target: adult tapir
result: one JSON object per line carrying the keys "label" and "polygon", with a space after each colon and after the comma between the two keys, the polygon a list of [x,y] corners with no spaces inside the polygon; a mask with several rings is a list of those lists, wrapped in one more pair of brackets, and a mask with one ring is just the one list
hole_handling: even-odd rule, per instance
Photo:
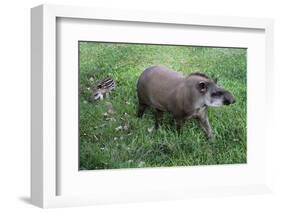
{"label": "adult tapir", "polygon": [[155,128],[159,128],[159,120],[162,116],[163,112],[169,112],[173,115],[178,131],[180,129],[184,121],[189,118],[194,117],[198,119],[200,124],[209,139],[213,137],[211,126],[209,123],[207,110],[210,105],[216,107],[224,105],[229,105],[235,103],[235,98],[230,92],[218,86],[216,80],[212,80],[206,75],[202,73],[192,73],[186,76],[180,73],[168,69],[162,66],[151,66],[144,70],[138,79],[137,88],[138,102],[139,100],[138,111],[138,116],[141,117],[147,107],[151,107],[156,110],[155,117]]}

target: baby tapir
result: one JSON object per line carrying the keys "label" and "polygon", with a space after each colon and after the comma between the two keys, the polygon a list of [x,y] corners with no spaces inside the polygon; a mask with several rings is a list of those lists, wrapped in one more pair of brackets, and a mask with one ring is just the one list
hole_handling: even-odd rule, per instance
{"label": "baby tapir", "polygon": [[142,116],[146,108],[150,106],[156,110],[155,117],[155,128],[159,128],[159,121],[165,111],[170,112],[174,118],[177,130],[181,130],[180,129],[185,120],[193,117],[197,118],[208,138],[212,138],[213,136],[211,127],[209,123],[207,111],[208,107],[212,106],[216,107],[224,105],[229,105],[235,103],[235,99],[230,92],[218,86],[216,80],[212,80],[206,75],[202,73],[192,73],[186,76],[161,66],[153,66],[144,70],[140,76],[137,85],[137,93],[139,102],[138,111],[138,117]]}

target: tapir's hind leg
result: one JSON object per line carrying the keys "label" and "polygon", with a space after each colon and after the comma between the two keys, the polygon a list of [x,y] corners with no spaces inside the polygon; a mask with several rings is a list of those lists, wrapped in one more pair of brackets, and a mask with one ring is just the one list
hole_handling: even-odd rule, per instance
{"label": "tapir's hind leg", "polygon": [[142,117],[144,113],[148,106],[146,104],[140,103],[139,102],[137,113],[137,117]]}
{"label": "tapir's hind leg", "polygon": [[163,116],[163,111],[161,111],[157,109],[156,108],[155,117],[155,129],[158,129],[159,127],[159,123]]}

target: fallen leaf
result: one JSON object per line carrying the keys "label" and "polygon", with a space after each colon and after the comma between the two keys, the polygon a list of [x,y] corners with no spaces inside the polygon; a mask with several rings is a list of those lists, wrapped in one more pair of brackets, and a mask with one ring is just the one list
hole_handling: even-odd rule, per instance
{"label": "fallen leaf", "polygon": [[114,114],[114,110],[110,109],[108,111],[109,114]]}
{"label": "fallen leaf", "polygon": [[124,125],[123,129],[126,131],[130,128],[126,125]]}
{"label": "fallen leaf", "polygon": [[122,126],[119,126],[114,129],[117,131],[122,130]]}
{"label": "fallen leaf", "polygon": [[147,129],[150,134],[154,129],[154,127],[149,128]]}

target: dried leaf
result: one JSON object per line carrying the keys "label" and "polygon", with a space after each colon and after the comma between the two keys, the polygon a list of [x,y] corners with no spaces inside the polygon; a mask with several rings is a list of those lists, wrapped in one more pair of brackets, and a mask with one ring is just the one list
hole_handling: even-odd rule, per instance
{"label": "dried leaf", "polygon": [[154,127],[149,128],[147,129],[150,134],[154,129]]}
{"label": "dried leaf", "polygon": [[126,125],[124,125],[123,129],[126,131],[130,128]]}
{"label": "dried leaf", "polygon": [[117,131],[122,130],[122,126],[119,126],[114,129]]}

